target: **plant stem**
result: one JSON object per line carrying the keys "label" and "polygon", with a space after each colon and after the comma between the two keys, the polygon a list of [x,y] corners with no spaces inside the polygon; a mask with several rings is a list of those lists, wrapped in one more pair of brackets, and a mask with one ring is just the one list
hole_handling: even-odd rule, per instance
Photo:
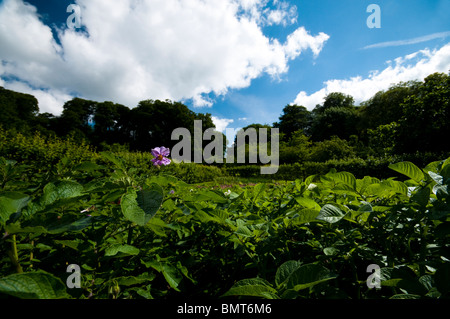
{"label": "plant stem", "polygon": [[128,245],[131,245],[132,240],[133,228],[131,225],[128,229],[128,233],[127,242]]}
{"label": "plant stem", "polygon": [[428,232],[428,227],[425,223],[421,221],[420,224],[422,232],[421,235],[420,251],[419,260],[419,272],[420,276],[426,275],[425,274],[425,262],[427,249],[426,246],[427,244],[426,239]]}
{"label": "plant stem", "polygon": [[22,268],[19,263],[18,253],[16,240],[16,236],[14,233],[12,236],[11,251],[9,251],[9,255],[12,263],[15,267],[18,274],[23,272]]}

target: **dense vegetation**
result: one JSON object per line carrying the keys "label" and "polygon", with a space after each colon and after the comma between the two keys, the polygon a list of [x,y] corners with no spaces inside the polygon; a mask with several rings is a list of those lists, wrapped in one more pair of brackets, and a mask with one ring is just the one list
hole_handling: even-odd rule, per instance
{"label": "dense vegetation", "polygon": [[[40,114],[36,98],[0,88],[0,235],[0,298],[171,298],[181,296],[197,297],[318,298],[366,299],[375,298],[437,299],[450,297],[450,203],[450,109],[450,76],[433,73],[422,82],[400,83],[356,107],[352,97],[334,92],[311,112],[298,105],[286,105],[277,123],[272,125],[251,124],[253,128],[279,127],[281,165],[276,175],[260,177],[258,165],[173,163],[163,167],[152,166],[150,149],[159,146],[171,146],[170,135],[173,128],[185,127],[191,130],[195,119],[203,119],[204,129],[213,125],[209,114],[196,114],[180,103],[147,100],[132,109],[110,102],[101,103],[77,99],[67,102],[61,115]],[[79,273],[73,273],[70,265],[80,266]],[[377,265],[380,271],[370,272],[369,265]]]}
{"label": "dense vegetation", "polygon": [[[352,97],[338,92],[331,93],[326,96],[322,105],[318,105],[311,111],[300,105],[286,105],[278,121],[272,124],[252,124],[242,129],[278,128],[280,132],[280,164],[296,165],[295,171],[303,173],[294,177],[303,178],[313,173],[324,173],[331,167],[336,165],[357,175],[368,170],[371,174],[380,176],[387,173],[386,164],[407,160],[423,166],[431,161],[447,157],[450,153],[450,141],[443,137],[450,136],[450,76],[442,73],[428,75],[423,82],[415,81],[395,84],[385,91],[380,91],[370,99],[356,106]],[[141,101],[137,107],[131,109],[125,106],[111,102],[97,102],[76,98],[65,103],[61,115],[57,116],[47,113],[40,113],[37,101],[34,97],[0,88],[1,126],[13,136],[18,132],[29,138],[37,132],[44,138],[55,136],[85,143],[100,151],[115,150],[148,152],[158,144],[171,148],[179,141],[171,139],[172,130],[180,127],[187,128],[194,137],[194,120],[202,120],[203,130],[214,126],[210,114],[195,113],[179,102],[152,100]],[[247,165],[229,163],[225,165],[229,174],[256,177],[257,168]],[[277,178],[285,178],[282,173]],[[204,141],[205,146],[210,141]]]}
{"label": "dense vegetation", "polygon": [[[42,170],[1,158],[0,226],[3,236],[0,242],[0,295],[27,298],[131,298],[212,297],[243,296],[263,298],[447,298],[450,292],[449,207],[450,160],[433,162],[422,170],[408,161],[390,165],[391,170],[405,175],[403,181],[370,177],[357,179],[351,173],[332,170],[327,174],[289,182],[223,185],[219,187],[206,184],[191,185],[160,171],[148,177],[127,166],[122,158],[108,152],[100,154],[96,163],[83,161],[75,165],[67,157],[57,163],[53,170]],[[378,277],[374,277],[376,288],[370,286],[368,267],[374,264],[379,266]],[[79,287],[69,266],[74,264],[80,267]]]}

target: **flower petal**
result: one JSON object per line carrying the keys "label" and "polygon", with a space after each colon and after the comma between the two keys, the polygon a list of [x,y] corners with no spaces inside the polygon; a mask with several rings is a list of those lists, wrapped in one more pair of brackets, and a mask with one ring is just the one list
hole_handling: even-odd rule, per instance
{"label": "flower petal", "polygon": [[163,158],[160,162],[165,165],[169,165],[171,162],[171,160],[167,158]]}
{"label": "flower petal", "polygon": [[151,152],[153,156],[158,157],[156,156],[160,155],[160,149],[161,148],[157,147],[153,149],[152,148]]}
{"label": "flower petal", "polygon": [[163,145],[160,149],[160,154],[166,157],[170,155],[170,150],[169,148],[165,148]]}

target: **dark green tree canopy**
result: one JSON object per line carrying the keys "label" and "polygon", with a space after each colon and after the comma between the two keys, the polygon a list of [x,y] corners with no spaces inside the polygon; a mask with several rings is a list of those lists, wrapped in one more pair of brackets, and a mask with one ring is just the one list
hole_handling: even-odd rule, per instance
{"label": "dark green tree canopy", "polygon": [[370,99],[362,103],[359,109],[359,113],[361,118],[359,125],[359,129],[363,131],[370,129],[374,129],[381,125],[385,125],[399,120],[403,115],[403,109],[402,104],[406,98],[415,92],[420,82],[416,81],[409,81],[407,82],[402,82],[392,86],[387,91],[379,91]]}
{"label": "dark green tree canopy", "polygon": [[324,99],[324,103],[321,105],[317,105],[313,111],[314,114],[321,114],[327,110],[333,108],[353,108],[354,106],[354,99],[352,96],[344,94],[345,93],[336,92],[332,92],[327,95]]}
{"label": "dark green tree canopy", "polygon": [[406,97],[402,105],[403,111],[403,116],[399,123],[399,139],[397,147],[397,151],[402,152],[427,151],[431,152],[450,151],[450,76],[443,73],[434,73],[425,78],[424,82],[420,83],[414,93]]}
{"label": "dark green tree canopy", "polygon": [[279,121],[273,124],[274,128],[279,128],[280,132],[285,140],[289,140],[294,132],[301,130],[306,133],[309,129],[311,122],[311,115],[309,111],[304,106],[300,106],[295,104],[289,104],[284,107],[282,115],[279,117]]}
{"label": "dark green tree canopy", "polygon": [[319,114],[315,114],[311,129],[312,140],[317,141],[321,141],[329,139],[333,136],[336,136],[343,139],[349,139],[350,136],[357,134],[357,124],[359,119],[356,108],[342,107],[332,107],[325,110]]}
{"label": "dark green tree canopy", "polygon": [[28,128],[39,112],[38,101],[34,96],[9,90],[8,90],[0,86],[0,124],[6,129],[15,128],[21,130]]}

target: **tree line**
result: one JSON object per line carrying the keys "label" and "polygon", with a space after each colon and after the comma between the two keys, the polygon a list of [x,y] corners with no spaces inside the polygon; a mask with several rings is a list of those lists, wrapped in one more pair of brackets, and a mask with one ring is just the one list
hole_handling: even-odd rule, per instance
{"label": "tree line", "polygon": [[[393,85],[387,90],[378,92],[368,100],[356,105],[353,97],[339,92],[334,92],[327,95],[323,102],[310,111],[305,106],[290,104],[285,106],[277,122],[270,124],[254,123],[242,129],[278,128],[280,133],[280,164],[286,164],[307,161],[325,161],[338,158],[395,155],[393,154],[431,153],[442,154],[450,152],[450,75],[443,73],[433,73],[421,81],[401,82]],[[181,127],[187,128],[193,134],[194,120],[202,120],[203,131],[214,126],[210,113],[196,113],[180,102],[153,100],[143,100],[134,108],[108,101],[97,102],[79,98],[75,98],[65,103],[61,115],[57,116],[49,113],[39,113],[38,101],[34,96],[8,90],[0,87],[0,124],[4,129],[19,131],[23,134],[32,134],[37,131],[45,135],[70,136],[83,140],[100,149],[110,148],[113,144],[134,151],[147,151],[156,146],[173,147],[178,141],[171,141],[171,135],[174,129]],[[226,138],[224,138],[224,152],[226,148]]]}
{"label": "tree line", "polygon": [[0,125],[7,130],[17,130],[24,134],[32,134],[37,131],[45,136],[54,135],[61,137],[71,136],[77,140],[84,140],[101,150],[115,145],[133,151],[148,151],[157,146],[171,147],[177,142],[170,139],[172,131],[180,127],[186,128],[193,133],[194,120],[202,120],[202,130],[215,127],[210,114],[197,113],[192,111],[185,105],[179,102],[155,100],[146,100],[139,102],[138,106],[131,109],[126,106],[109,101],[99,102],[78,98],[74,98],[64,104],[62,113],[58,116],[48,113],[39,113],[38,102],[34,96],[7,90],[0,86],[0,106],[2,114]]}
{"label": "tree line", "polygon": [[442,154],[450,152],[450,75],[443,73],[434,73],[425,78],[424,81],[413,81],[397,83],[386,90],[377,92],[372,98],[356,106],[353,97],[339,92],[330,93],[325,98],[323,104],[317,105],[312,111],[308,111],[305,107],[297,105],[287,105],[283,110],[278,122],[273,123],[273,127],[278,127],[281,134],[280,154],[281,162],[292,163],[307,159],[313,161],[325,161],[333,157],[338,158],[357,156],[364,158],[369,155],[378,156],[401,154],[426,153]]}

